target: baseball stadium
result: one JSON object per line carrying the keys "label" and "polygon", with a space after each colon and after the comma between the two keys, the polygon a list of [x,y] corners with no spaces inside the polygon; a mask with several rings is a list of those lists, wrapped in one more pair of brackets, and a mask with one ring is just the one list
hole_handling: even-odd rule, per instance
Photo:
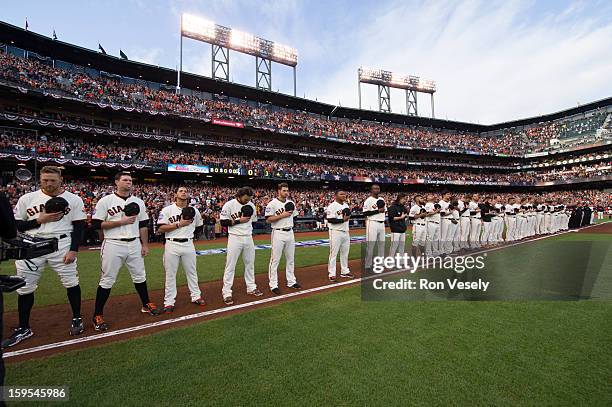
{"label": "baseball stadium", "polygon": [[[0,17],[0,198],[2,221],[0,278],[2,313],[2,403],[9,405],[32,401],[78,405],[361,405],[365,406],[452,405],[612,405],[612,109],[611,84],[612,8],[598,2],[608,50],[601,48],[598,70],[588,71],[609,86],[577,104],[574,99],[554,101],[543,114],[501,115],[484,125],[478,120],[449,119],[437,111],[450,111],[445,84],[410,74],[411,57],[401,63],[406,72],[352,65],[353,105],[320,101],[300,82],[325,81],[330,89],[342,87],[315,62],[308,42],[303,56],[297,34],[280,35],[278,17],[233,20],[219,11],[222,5],[196,7],[194,2],[167,2],[173,41],[171,67],[130,58],[125,47],[115,56],[104,46],[62,38],[58,24],[48,34],[37,28],[49,23],[25,17],[35,5],[11,5],[10,17]],[[234,13],[250,16],[252,3],[221,2]],[[194,72],[189,57],[195,48],[208,73]],[[251,71],[255,60],[254,83],[235,80],[232,72]],[[148,19],[161,7],[161,3],[137,5]],[[133,34],[120,17],[115,29],[126,38]],[[330,15],[317,17],[347,25],[330,7]],[[458,13],[469,4],[435,5]],[[294,47],[264,38],[275,33]],[[113,22],[101,19],[94,23],[111,31]],[[337,53],[347,39],[326,45]],[[463,103],[470,105],[470,83],[464,89]],[[376,8],[357,4],[355,14]],[[493,105],[501,111],[508,106],[502,98]],[[567,14],[550,11],[561,23]],[[274,6],[309,8],[289,2]]]}

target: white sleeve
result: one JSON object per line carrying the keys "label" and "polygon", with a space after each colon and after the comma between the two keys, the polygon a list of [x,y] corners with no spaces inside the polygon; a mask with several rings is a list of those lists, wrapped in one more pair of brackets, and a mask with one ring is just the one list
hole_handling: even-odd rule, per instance
{"label": "white sleeve", "polygon": [[71,219],[73,222],[76,221],[84,220],[87,218],[85,212],[83,200],[80,197],[76,199],[75,207],[71,209]]}
{"label": "white sleeve", "polygon": [[231,212],[229,208],[229,201],[224,204],[220,213],[220,220],[227,220],[231,219]]}
{"label": "white sleeve", "polygon": [[15,220],[20,220],[24,221],[28,220],[28,217],[27,210],[25,201],[22,196],[18,201],[16,206],[14,210],[14,214]]}
{"label": "white sleeve", "polygon": [[265,208],[264,213],[265,217],[272,216],[274,216],[275,211],[273,207],[271,201]]}
{"label": "white sleeve", "polygon": [[195,221],[195,226],[198,227],[202,226],[204,223],[201,215],[199,211],[200,210],[193,208],[196,210]]}
{"label": "white sleeve", "polygon": [[368,203],[369,198],[368,198],[364,201],[362,209],[362,212],[364,212],[368,211],[367,205]]}
{"label": "white sleeve", "polygon": [[145,201],[140,201],[139,204],[140,208],[140,212],[138,216],[138,221],[142,221],[150,219],[149,218],[148,211],[144,202]]}
{"label": "white sleeve", "polygon": [[333,205],[329,205],[326,209],[326,217],[329,219],[338,219],[338,217],[336,213],[334,211]]}
{"label": "white sleeve", "polygon": [[95,207],[93,216],[91,217],[94,219],[105,221],[107,217],[107,212],[108,208],[106,206],[105,201],[107,200],[101,199],[97,202],[97,203]]}
{"label": "white sleeve", "polygon": [[157,224],[159,225],[163,225],[168,224],[168,216],[167,216],[165,208],[160,211],[160,212],[160,213],[157,220]]}
{"label": "white sleeve", "polygon": [[258,220],[257,209],[255,205],[251,202],[251,203],[250,203],[253,209],[253,216],[252,214],[251,219],[252,221],[256,221]]}

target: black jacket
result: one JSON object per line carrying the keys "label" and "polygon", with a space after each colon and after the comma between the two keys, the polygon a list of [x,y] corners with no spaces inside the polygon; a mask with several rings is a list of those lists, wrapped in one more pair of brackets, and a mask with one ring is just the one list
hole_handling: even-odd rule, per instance
{"label": "black jacket", "polygon": [[388,207],[387,211],[389,222],[390,228],[392,233],[405,233],[407,228],[406,219],[397,221],[392,220],[394,217],[398,217],[402,215],[402,213],[409,213],[405,206],[401,205],[393,204]]}

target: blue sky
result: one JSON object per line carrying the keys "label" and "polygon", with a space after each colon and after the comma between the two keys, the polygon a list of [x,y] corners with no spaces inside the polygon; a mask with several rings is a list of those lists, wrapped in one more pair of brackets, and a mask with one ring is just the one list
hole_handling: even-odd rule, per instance
{"label": "blue sky", "polygon": [[[367,1],[303,1],[281,0],[238,1],[222,0],[214,1],[126,0],[78,1],[67,0],[56,2],[28,1],[10,2],[3,7],[1,20],[23,27],[27,16],[30,30],[50,36],[54,28],[61,40],[94,49],[101,43],[108,53],[118,55],[120,47],[132,59],[174,68],[178,64],[179,18],[182,11],[200,15],[221,24],[298,48],[298,95],[344,106],[358,106],[356,72],[359,66],[385,69],[402,74],[413,74],[437,81],[435,108],[437,117],[484,123],[498,122],[547,113],[612,96],[612,1],[399,1],[389,0]],[[211,65],[210,46],[185,39],[184,70],[210,76]],[[254,57],[231,53],[231,80],[254,86]],[[273,89],[288,93],[292,92],[292,73],[290,68],[274,64],[272,73]],[[391,100],[393,112],[405,113],[405,97],[400,90],[392,91]],[[363,86],[363,107],[376,108],[376,87]],[[419,114],[430,115],[429,97],[419,97]]]}

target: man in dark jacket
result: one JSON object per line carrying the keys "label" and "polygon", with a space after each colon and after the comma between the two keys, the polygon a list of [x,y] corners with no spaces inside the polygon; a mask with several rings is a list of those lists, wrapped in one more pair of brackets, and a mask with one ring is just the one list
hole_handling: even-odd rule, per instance
{"label": "man in dark jacket", "polygon": [[399,193],[396,199],[388,209],[388,218],[391,231],[391,246],[389,256],[393,257],[397,254],[404,255],[405,251],[405,242],[407,226],[406,221],[409,212],[405,206],[406,202],[406,195],[402,193]]}

